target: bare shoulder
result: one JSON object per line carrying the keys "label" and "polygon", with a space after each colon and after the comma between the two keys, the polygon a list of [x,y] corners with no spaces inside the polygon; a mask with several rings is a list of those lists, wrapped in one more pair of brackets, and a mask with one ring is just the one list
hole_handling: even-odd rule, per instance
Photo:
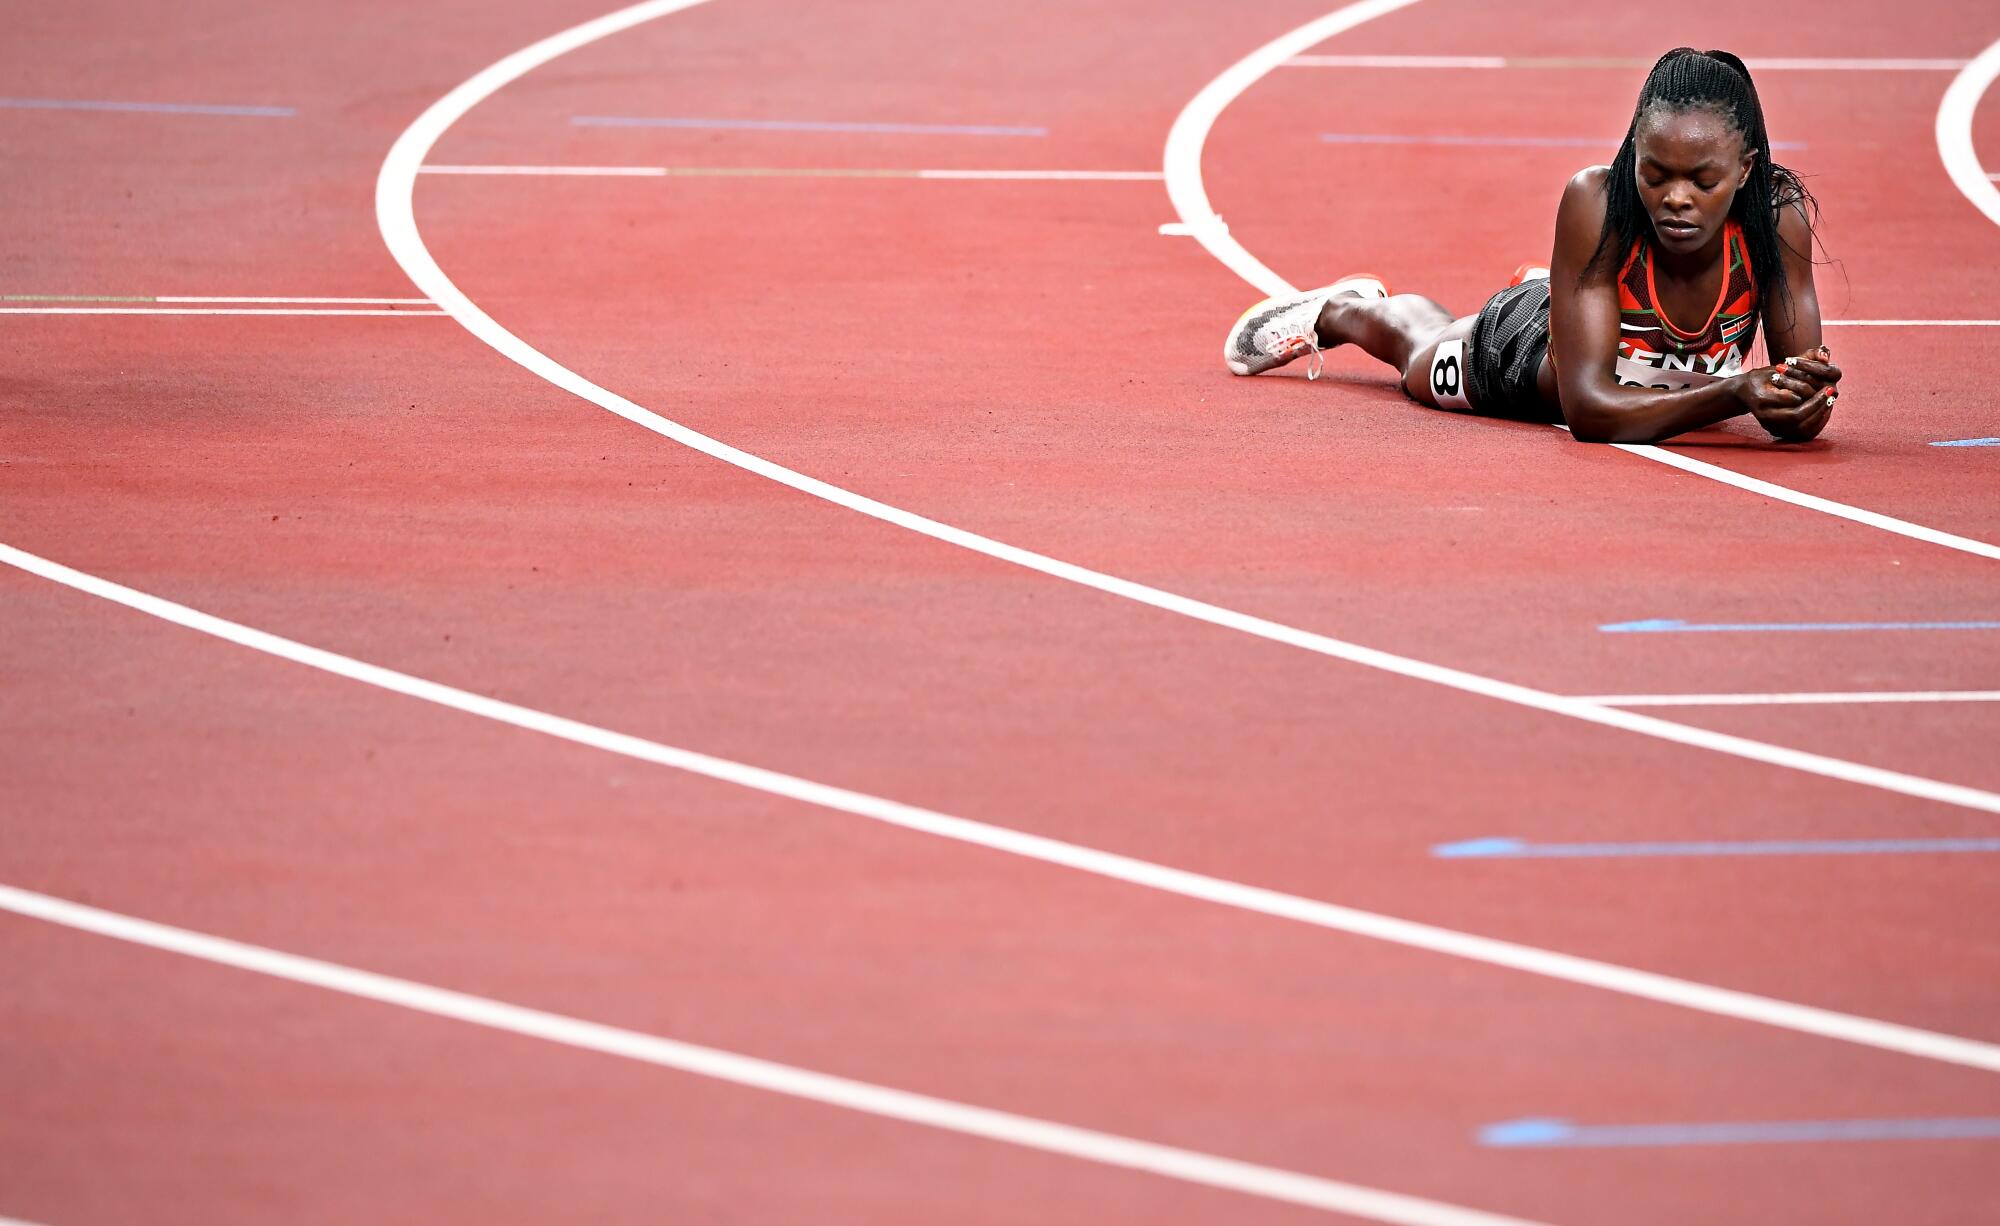
{"label": "bare shoulder", "polygon": [[1579,170],[1568,182],[1563,193],[1559,214],[1560,218],[1592,219],[1593,224],[1601,223],[1605,212],[1607,195],[1606,190],[1610,170],[1608,166],[1596,165]]}
{"label": "bare shoulder", "polygon": [[1556,222],[1556,254],[1559,261],[1566,255],[1575,260],[1579,273],[1596,247],[1606,217],[1606,186],[1610,168],[1601,165],[1588,167],[1575,174],[1567,183],[1559,207]]}
{"label": "bare shoulder", "polygon": [[1777,209],[1777,228],[1781,243],[1791,251],[1809,257],[1812,241],[1812,227],[1804,202],[1799,200],[1792,200],[1780,204]]}

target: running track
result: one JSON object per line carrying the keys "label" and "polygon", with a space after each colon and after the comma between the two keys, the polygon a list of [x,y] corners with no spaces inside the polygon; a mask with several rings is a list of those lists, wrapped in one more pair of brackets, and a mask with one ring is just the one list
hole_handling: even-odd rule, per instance
{"label": "running track", "polygon": [[[3,317],[0,543],[342,657],[658,743],[1175,869],[1942,1035],[2000,1044],[1992,861],[1980,855],[1469,861],[1432,858],[1431,845],[1498,834],[1541,842],[1985,837],[1994,811],[1612,728],[1308,651],[931,538],[690,450],[551,385],[447,318],[14,315]],[[1967,1222],[1998,1213],[1990,1139],[1517,1151],[1478,1145],[1481,1126],[1530,1115],[1606,1123],[1969,1117],[2000,1115],[1986,1068],[1596,988],[1116,881],[502,725],[218,640],[10,567],[0,578],[6,886],[172,926],[858,1081],[1419,1199],[1400,1221],[1452,1222],[1453,1208],[1553,1222]],[[582,379],[750,454],[944,525],[1235,613],[1552,695],[2000,689],[1994,633],[1602,634],[1603,623],[1976,621],[1996,617],[1997,562],[1773,501],[1546,430],[1417,411],[1362,359],[1336,354],[1326,379],[1229,380],[1213,357],[1220,330],[1256,291],[1185,236],[1159,182],[420,175],[414,233],[468,304]],[[55,1224],[144,1220],[1307,1221],[1312,1208],[754,1089],[256,975],[21,917],[3,919],[0,1215]],[[604,9],[516,1],[304,13],[231,3],[38,10],[5,49],[9,96],[286,106],[291,118],[4,109],[7,294],[422,297],[378,230],[376,182],[390,148],[427,107],[486,66]],[[1233,62],[1327,10],[1293,2],[1244,13],[1024,3],[982,12],[713,0],[580,46],[477,103],[429,152],[432,165],[1153,171],[1182,108]],[[1541,254],[1556,190],[1590,149],[1326,143],[1320,133],[1580,137],[1621,130],[1636,70],[1275,67],[1227,105],[1206,139],[1202,186],[1241,247],[1298,284],[1363,267],[1467,310],[1515,263]],[[2000,233],[1950,182],[1931,133],[1950,70],[1761,73],[1770,124],[1827,205],[1821,299],[1831,319],[2000,319]],[[2000,433],[1981,374],[1991,329],[1833,327],[1850,390],[1826,441],[1780,450],[1733,426],[1677,450],[1737,472],[1974,540],[2000,542],[1993,449],[1927,445]],[[1665,37],[1766,55],[1971,59],[2000,35],[1980,6],[1780,5],[1748,35],[1548,4],[1423,0],[1310,49],[1335,54],[1650,58]],[[2000,708],[1969,704],[1683,707],[1649,715],[1985,794],[2000,793]],[[1046,128],[1046,136],[580,125],[578,115]],[[1975,111],[1974,148],[2000,167],[2000,100]]]}

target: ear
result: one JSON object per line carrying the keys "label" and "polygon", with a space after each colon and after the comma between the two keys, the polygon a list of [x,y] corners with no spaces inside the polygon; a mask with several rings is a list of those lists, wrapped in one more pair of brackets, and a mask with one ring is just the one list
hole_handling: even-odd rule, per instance
{"label": "ear", "polygon": [[1751,172],[1754,167],[1757,155],[1755,150],[1747,151],[1742,160],[1740,176],[1736,186],[1739,191],[1746,185]]}

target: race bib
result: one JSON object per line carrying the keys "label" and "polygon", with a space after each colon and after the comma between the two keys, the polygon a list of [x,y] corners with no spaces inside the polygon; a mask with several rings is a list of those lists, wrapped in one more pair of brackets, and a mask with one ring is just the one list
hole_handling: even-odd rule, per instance
{"label": "race bib", "polygon": [[1462,339],[1443,340],[1436,346],[1429,370],[1429,385],[1437,407],[1469,411],[1471,405],[1466,390],[1465,343]]}

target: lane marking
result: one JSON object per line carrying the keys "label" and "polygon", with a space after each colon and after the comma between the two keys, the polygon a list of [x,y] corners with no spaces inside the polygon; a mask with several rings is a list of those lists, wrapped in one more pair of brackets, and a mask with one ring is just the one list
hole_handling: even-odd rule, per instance
{"label": "lane marking", "polygon": [[[474,106],[515,79],[575,48],[702,0],[649,0],[558,33],[489,65],[433,103],[394,142],[377,178],[377,224],[391,253],[411,281],[481,341],[542,379],[657,435],[801,492],[916,533],[1029,570],[1188,618],[1379,670],[1595,724],[1819,776],[1990,812],[2000,812],[2000,795],[1593,704],[1368,647],[1217,606],[1014,546],[875,500],[728,445],[609,391],[550,358],[498,324],[450,281],[424,243],[414,218],[414,189],[420,166],[443,133]],[[1177,168],[1190,151],[1198,160],[1200,139],[1179,122],[1170,138],[1166,183],[1186,221],[1189,191],[1200,197],[1196,238],[1212,251],[1223,242],[1254,264],[1247,251],[1217,233],[1198,179]],[[1256,54],[1286,53],[1332,30],[1411,4],[1417,0],[1365,0],[1284,36]],[[1214,118],[1223,90],[1246,71],[1264,72],[1255,53],[1206,89],[1182,114]]]}
{"label": "lane marking", "polygon": [[[1546,137],[1502,135],[1335,133],[1320,133],[1318,139],[1325,143],[1342,144],[1513,147],[1588,148],[1616,151],[1623,139],[1622,135],[1606,138],[1578,136],[1554,136]],[[1772,142],[1772,149],[1797,151],[1807,149],[1807,144],[1795,142]]]}
{"label": "lane marking", "polygon": [[1578,696],[1581,701],[1621,707],[1802,705],[1823,705],[1890,703],[1989,702],[2000,701],[2000,690],[1967,690],[1963,691],[1884,691],[1676,694]]}
{"label": "lane marking", "polygon": [[1957,440],[1934,441],[1930,445],[1934,447],[1977,447],[2000,446],[2000,437],[1988,437]]}
{"label": "lane marking", "polygon": [[261,296],[248,297],[129,295],[56,295],[0,294],[0,302],[41,302],[86,303],[104,302],[182,304],[316,304],[339,305],[429,305],[429,299],[415,298],[338,297],[283,297]]}
{"label": "lane marking", "polygon": [[2000,1045],[1728,989],[1266,889],[976,821],[632,736],[370,664],[224,619],[0,544],[0,563],[196,632],[333,675],[510,726],[633,759],[917,832],[1194,900],[1735,1019],[1987,1071],[2000,1072]]}
{"label": "lane marking", "polygon": [[2000,1138],[2000,1117],[1979,1117],[1593,1125],[1577,1125],[1566,1119],[1535,1117],[1497,1123],[1483,1127],[1477,1137],[1482,1146],[1506,1148],[1591,1147],[1634,1147],[1743,1144],[1988,1139]]}
{"label": "lane marking", "polygon": [[657,128],[794,132],[988,136],[995,137],[1044,137],[1048,135],[1047,127],[967,124],[769,119],[745,119],[680,117],[572,116],[570,123],[577,126]]}
{"label": "lane marking", "polygon": [[2000,319],[1882,319],[1840,320],[1829,319],[1821,321],[1824,326],[1926,327],[1991,327],[2000,326]]}
{"label": "lane marking", "polygon": [[1507,837],[1489,837],[1433,845],[1431,855],[1443,859],[1495,859],[1758,856],[2000,853],[2000,838],[1943,838],[1921,839],[1697,841],[1663,842],[1535,843]]}
{"label": "lane marking", "polygon": [[[1284,62],[1286,67],[1426,69],[1650,69],[1653,61],[1618,57],[1503,57],[1495,56],[1300,54]],[[1754,58],[1744,57],[1746,66],[1754,71],[1956,71],[1968,63],[1963,59],[1799,57]]]}
{"label": "lane marking", "polygon": [[1982,98],[2000,72],[2000,40],[1996,40],[1977,56],[1951,82],[1941,100],[1934,124],[1934,139],[1946,171],[1960,192],[1993,223],[2000,226],[2000,188],[1981,166],[1973,143],[1973,119]]}
{"label": "lane marking", "polygon": [[1027,181],[1111,181],[1158,182],[1164,177],[1160,171],[997,169],[788,168],[763,167],[439,165],[433,163],[419,168],[422,174],[518,176],[687,177],[783,177]]}
{"label": "lane marking", "polygon": [[1947,631],[2000,629],[2000,621],[1869,622],[1775,623],[1691,623],[1675,619],[1647,619],[1601,625],[1597,628],[1604,633],[1771,632]]}
{"label": "lane marking", "polygon": [[8,306],[0,308],[0,314],[45,315],[140,315],[205,316],[227,315],[246,316],[313,316],[432,317],[448,315],[445,311],[416,309],[270,308],[123,307],[30,307]]}
{"label": "lane marking", "polygon": [[[1210,254],[1267,298],[1299,292],[1217,224],[1201,172],[1202,153],[1209,133],[1223,109],[1269,73],[1304,51],[1360,24],[1407,7],[1419,0],[1360,0],[1272,39],[1225,70],[1192,98],[1170,128],[1164,155],[1167,189],[1180,220]],[[1749,492],[1877,529],[1999,561],[2000,545],[1960,536],[1749,477],[1722,466],[1684,456],[1655,445],[1613,444],[1617,449]],[[1968,158],[1971,150],[1970,120],[1972,105],[1995,73],[2000,75],[2000,43],[1995,43],[1965,74],[1984,64],[1992,70],[1977,86],[1967,87],[1968,75],[1960,75],[1947,94],[1947,107],[1939,110],[1939,146],[1944,149],[1947,109]],[[1991,197],[1989,214],[2000,224],[2000,193],[1980,175],[1980,188]],[[1952,90],[1963,94],[1969,87],[1972,96],[1957,109],[1951,109]]]}
{"label": "lane marking", "polygon": [[0,910],[108,938],[434,1016],[925,1127],[1272,1200],[1408,1226],[1533,1226],[1519,1219],[920,1094],[465,993],[146,920],[0,884]]}
{"label": "lane marking", "polygon": [[280,106],[255,106],[37,98],[0,98],[0,109],[36,109],[250,117],[294,117],[297,113],[296,108]]}

